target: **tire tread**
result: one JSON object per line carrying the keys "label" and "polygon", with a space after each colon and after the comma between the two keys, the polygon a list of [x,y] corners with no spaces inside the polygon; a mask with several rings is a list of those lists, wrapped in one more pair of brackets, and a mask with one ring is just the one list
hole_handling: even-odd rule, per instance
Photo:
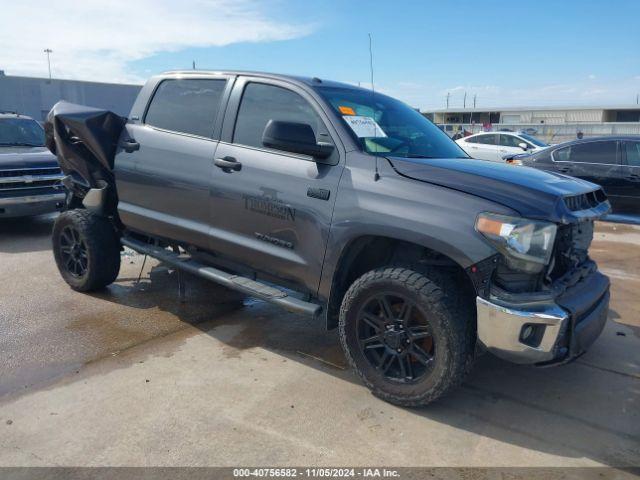
{"label": "tire tread", "polygon": [[[397,267],[384,267],[367,272],[353,283],[344,296],[340,310],[339,327],[339,335],[342,346],[349,363],[368,388],[377,396],[394,404],[411,407],[422,406],[428,404],[462,383],[468,371],[472,355],[469,338],[472,333],[469,308],[456,293],[456,284],[436,270],[417,271],[411,268]],[[436,313],[449,333],[450,361],[446,366],[447,370],[436,387],[419,395],[410,397],[395,395],[380,388],[371,381],[357,365],[349,351],[346,326],[347,312],[362,289],[374,281],[391,280],[400,283],[404,288],[416,292],[422,301],[426,302],[432,311]]]}

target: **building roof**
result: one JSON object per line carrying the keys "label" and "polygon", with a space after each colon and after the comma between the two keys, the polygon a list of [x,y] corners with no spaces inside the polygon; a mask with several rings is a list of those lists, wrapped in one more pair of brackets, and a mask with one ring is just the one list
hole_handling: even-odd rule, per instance
{"label": "building roof", "polygon": [[32,77],[22,76],[8,75],[4,73],[4,71],[0,70],[0,79],[12,79],[30,81],[34,81],[49,82],[54,83],[61,82],[65,83],[67,82],[71,83],[88,84],[99,85],[120,86],[124,85],[125,86],[141,87],[141,84],[126,83],[106,82],[91,81],[85,80],[75,79],[57,78],[53,78],[50,80],[46,77]]}

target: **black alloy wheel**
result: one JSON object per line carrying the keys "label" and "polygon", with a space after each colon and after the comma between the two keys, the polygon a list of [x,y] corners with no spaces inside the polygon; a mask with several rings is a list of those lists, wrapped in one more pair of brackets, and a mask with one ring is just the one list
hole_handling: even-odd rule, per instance
{"label": "black alloy wheel", "polygon": [[63,265],[72,276],[79,278],[87,274],[88,262],[87,246],[85,242],[81,237],[80,232],[74,226],[68,225],[62,229],[60,236],[60,253]]}
{"label": "black alloy wheel", "polygon": [[417,305],[406,297],[396,293],[379,293],[366,300],[358,315],[357,322],[358,342],[364,356],[372,367],[382,373],[387,380],[404,383],[412,383],[418,381],[430,372],[433,367],[436,347],[433,335],[425,314]]}

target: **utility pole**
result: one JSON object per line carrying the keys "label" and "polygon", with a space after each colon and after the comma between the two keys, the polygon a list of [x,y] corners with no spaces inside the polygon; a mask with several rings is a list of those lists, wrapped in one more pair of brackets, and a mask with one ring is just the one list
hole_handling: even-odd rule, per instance
{"label": "utility pole", "polygon": [[640,104],[640,93],[636,95],[636,104]]}
{"label": "utility pole", "polygon": [[49,77],[49,81],[50,83],[52,78],[51,73],[50,54],[50,53],[54,52],[51,49],[47,48],[44,50],[44,54],[45,52],[47,56],[48,68]]}
{"label": "utility pole", "polygon": [[475,110],[476,106],[476,100],[477,96],[478,95],[474,94],[473,101],[473,107]]}
{"label": "utility pole", "polygon": [[194,59],[192,62],[192,69],[195,70],[196,70],[196,64]]}
{"label": "utility pole", "polygon": [[449,106],[450,92],[447,92],[446,101],[446,107],[448,110]]}
{"label": "utility pole", "polygon": [[464,94],[463,103],[463,108],[467,109],[466,108],[466,103],[467,93],[465,90]]}

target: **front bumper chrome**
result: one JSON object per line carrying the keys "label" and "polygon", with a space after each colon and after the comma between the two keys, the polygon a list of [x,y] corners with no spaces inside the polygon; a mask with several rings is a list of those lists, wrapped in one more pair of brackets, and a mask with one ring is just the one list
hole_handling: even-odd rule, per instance
{"label": "front bumper chrome", "polygon": [[48,194],[14,197],[8,197],[0,198],[0,218],[20,217],[54,212],[60,209],[65,201],[66,193],[56,193],[54,194]]}
{"label": "front bumper chrome", "polygon": [[610,296],[610,283],[608,278],[596,269],[566,289],[556,297],[543,300],[518,303],[511,303],[492,295],[489,300],[477,296],[477,327],[478,339],[486,348],[497,356],[515,363],[551,365],[565,363],[584,353],[600,335],[607,321]]}
{"label": "front bumper chrome", "polygon": [[[556,355],[555,346],[560,333],[566,328],[570,314],[555,303],[530,304],[525,307],[517,306],[505,306],[477,297],[476,301],[477,311],[477,326],[478,338],[486,348],[500,358],[516,363],[538,363],[552,361]],[[532,332],[541,332],[535,342],[527,341],[522,337],[527,327],[531,327]]]}

